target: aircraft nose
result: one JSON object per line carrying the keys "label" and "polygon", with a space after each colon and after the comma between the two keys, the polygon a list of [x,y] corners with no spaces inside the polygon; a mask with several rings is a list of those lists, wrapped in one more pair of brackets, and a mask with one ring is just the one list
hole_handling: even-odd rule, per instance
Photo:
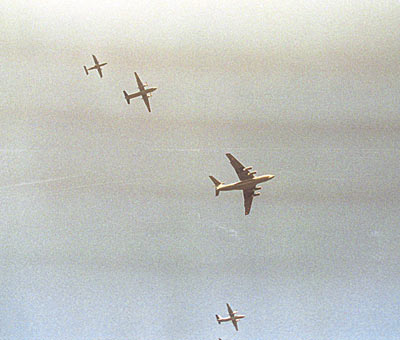
{"label": "aircraft nose", "polygon": [[275,176],[276,175],[271,175],[270,174],[269,179],[273,179]]}

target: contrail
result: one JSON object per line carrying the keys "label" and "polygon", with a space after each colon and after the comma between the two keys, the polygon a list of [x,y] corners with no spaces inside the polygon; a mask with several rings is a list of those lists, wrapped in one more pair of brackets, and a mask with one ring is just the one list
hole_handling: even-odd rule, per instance
{"label": "contrail", "polygon": [[51,182],[61,181],[62,180],[74,178],[82,177],[84,176],[65,176],[67,177],[63,177],[48,179],[40,180],[29,182],[25,182],[9,185],[1,186],[0,189],[4,189],[17,187],[33,185]]}

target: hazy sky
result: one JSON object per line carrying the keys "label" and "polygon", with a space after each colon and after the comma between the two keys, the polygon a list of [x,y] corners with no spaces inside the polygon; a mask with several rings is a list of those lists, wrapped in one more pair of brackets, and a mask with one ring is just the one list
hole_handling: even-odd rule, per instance
{"label": "hazy sky", "polygon": [[[400,2],[396,1],[5,1],[0,2],[0,129],[0,339],[74,340],[93,339],[193,339],[254,340],[281,339],[398,340],[400,332],[399,181],[400,121],[399,116]],[[252,165],[259,174],[271,173],[277,176],[263,186],[260,197],[255,198],[251,214],[245,218],[241,193],[223,193],[216,199],[208,174],[228,183],[237,179],[224,153],[231,152],[246,165]],[[139,99],[127,106],[121,91],[135,92],[134,70],[151,86],[159,87],[151,100],[151,115]],[[237,334],[231,325],[217,325],[215,314],[226,314],[225,302],[246,315]],[[106,63],[102,80],[94,72],[86,77],[82,65],[92,66],[91,53]]]}
{"label": "hazy sky", "polygon": [[332,63],[348,64],[353,67],[359,63],[380,70],[389,65],[398,69],[397,54],[393,52],[399,49],[398,24],[400,10],[397,1],[253,1],[249,3],[241,1],[155,1],[148,2],[136,1],[3,1],[1,15],[2,41],[6,54],[20,53],[27,54],[61,53],[78,57],[86,50],[107,50],[111,54],[125,58],[129,55],[153,55],[152,59],[158,63],[161,56],[166,62],[196,63],[200,61],[214,64],[218,58],[218,65],[234,62],[244,67],[245,59],[267,62],[259,59],[268,58],[272,66],[284,62],[294,66],[305,63],[324,62],[327,58]]}

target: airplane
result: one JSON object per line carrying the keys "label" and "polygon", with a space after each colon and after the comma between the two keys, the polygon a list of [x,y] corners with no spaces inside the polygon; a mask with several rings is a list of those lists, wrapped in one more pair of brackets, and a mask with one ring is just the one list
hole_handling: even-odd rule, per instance
{"label": "airplane", "polygon": [[89,69],[85,66],[83,66],[85,71],[86,75],[89,75],[89,71],[94,69],[98,69],[97,70],[101,78],[103,77],[101,67],[105,66],[108,63],[104,63],[100,64],[99,63],[95,55],[92,55],[95,64],[94,66],[89,68]]}
{"label": "airplane", "polygon": [[127,94],[127,91],[123,91],[126,100],[129,105],[130,103],[130,99],[141,96],[147,107],[149,112],[151,112],[150,106],[149,99],[152,95],[150,94],[158,88],[154,87],[151,87],[147,89],[144,88],[148,86],[147,83],[143,84],[138,75],[136,72],[134,72],[139,90],[140,91],[132,94]]}
{"label": "airplane", "polygon": [[215,186],[215,193],[217,197],[220,191],[242,190],[244,198],[245,216],[250,213],[253,198],[261,194],[255,190],[261,190],[261,187],[257,187],[258,184],[265,182],[274,178],[274,175],[269,175],[255,176],[256,171],[250,171],[253,167],[244,167],[234,156],[229,153],[226,154],[231,164],[235,170],[239,178],[239,182],[229,184],[225,184],[219,181],[215,178],[213,176],[209,176]]}
{"label": "airplane", "polygon": [[221,324],[221,322],[225,322],[232,321],[233,324],[237,332],[238,330],[238,326],[237,322],[241,319],[245,318],[245,315],[239,315],[238,316],[237,311],[233,311],[229,304],[227,302],[227,307],[229,315],[229,317],[225,318],[220,317],[222,316],[216,315],[216,316],[218,323]]}

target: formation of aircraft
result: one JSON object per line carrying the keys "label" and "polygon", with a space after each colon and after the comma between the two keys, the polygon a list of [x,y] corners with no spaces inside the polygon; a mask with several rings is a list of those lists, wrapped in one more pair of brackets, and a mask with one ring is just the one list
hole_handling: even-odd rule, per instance
{"label": "formation of aircraft", "polygon": [[[249,214],[251,209],[253,198],[260,195],[260,193],[255,191],[262,189],[257,186],[261,183],[268,181],[274,178],[274,175],[269,175],[255,176],[256,171],[253,171],[251,166],[246,167],[242,164],[231,154],[227,153],[226,155],[237,174],[239,178],[238,182],[227,184],[221,182],[212,176],[209,176],[215,186],[215,193],[217,197],[220,191],[242,190],[244,199],[245,215]],[[129,94],[124,90],[123,93],[126,101],[129,105],[131,99],[138,97],[142,98],[149,112],[151,112],[149,99],[157,88],[155,87],[148,87],[147,83],[143,83],[136,72],[134,73],[139,91],[135,93]],[[101,78],[102,76],[101,66],[102,67],[108,63],[99,63],[95,55],[92,55],[95,65],[89,69],[84,65],[84,70],[88,76],[90,70],[97,69],[98,72]],[[231,321],[236,324],[235,318]],[[223,322],[224,318],[219,321]],[[228,311],[230,308],[228,304]]]}
{"label": "formation of aircraft", "polygon": [[256,171],[252,171],[252,166],[247,167],[243,166],[232,154],[228,153],[226,155],[230,161],[231,164],[235,170],[239,178],[239,181],[234,183],[229,184],[225,184],[221,182],[214,177],[213,176],[209,176],[215,186],[215,193],[217,197],[220,191],[242,190],[244,198],[245,216],[249,214],[251,209],[253,198],[261,194],[255,190],[261,190],[261,187],[257,187],[260,183],[268,181],[274,178],[274,175],[269,175],[255,176]]}
{"label": "formation of aircraft", "polygon": [[[125,98],[128,104],[130,104],[130,99],[141,96],[149,112],[151,112],[150,104],[149,99],[152,95],[152,91],[153,92],[158,88],[154,87],[146,88],[148,86],[147,83],[143,83],[136,72],[134,72],[136,80],[139,90],[138,92],[132,94],[128,94],[124,89],[123,93]],[[96,69],[102,79],[103,76],[101,68],[102,67],[104,66],[108,63],[102,63],[101,65],[95,55],[92,55],[95,65],[92,67],[88,68],[85,66],[83,66],[85,71],[86,75],[89,75],[89,71],[92,70]]]}
{"label": "formation of aircraft", "polygon": [[223,318],[221,316],[217,315],[216,316],[217,321],[220,325],[222,321],[223,322],[227,322],[231,321],[233,324],[237,332],[238,330],[238,324],[237,324],[239,320],[245,318],[245,315],[239,315],[237,311],[233,311],[229,304],[227,302],[227,307],[229,315],[229,317]]}
{"label": "formation of aircraft", "polygon": [[137,73],[135,72],[136,81],[138,86],[139,90],[138,92],[131,94],[129,94],[125,91],[123,91],[126,100],[129,105],[130,103],[130,99],[141,96],[149,112],[151,112],[150,106],[149,99],[152,95],[150,94],[157,89],[156,87],[144,88],[148,86],[147,83],[143,84],[139,77]]}
{"label": "formation of aircraft", "polygon": [[86,75],[89,75],[89,71],[92,70],[97,69],[98,72],[101,78],[103,77],[101,67],[105,66],[108,63],[104,63],[100,64],[97,59],[95,55],[92,55],[95,64],[94,66],[89,68],[89,69],[85,66],[83,66],[85,71]]}
{"label": "formation of aircraft", "polygon": [[[269,175],[255,176],[256,172],[252,171],[252,166],[244,167],[232,154],[228,153],[226,155],[237,174],[239,178],[239,181],[234,183],[228,184],[218,181],[215,177],[209,176],[215,186],[215,193],[217,197],[220,191],[242,190],[244,198],[245,216],[250,213],[253,197],[261,195],[260,193],[255,191],[262,189],[256,186],[274,178],[274,175]],[[124,89],[123,93],[126,101],[129,105],[131,99],[141,96],[149,112],[151,112],[149,99],[151,95],[157,88],[155,87],[150,87],[146,89],[147,83],[143,84],[137,73],[134,72],[139,91],[129,95]],[[227,302],[228,317],[222,317],[219,315],[215,315],[219,325],[223,322],[231,322],[238,332],[238,320],[245,318],[245,315],[241,315],[236,311],[233,310]],[[108,63],[99,63],[95,55],[92,55],[95,65],[92,67],[88,68],[84,66],[85,73],[88,75],[90,70],[96,69],[102,79],[102,72],[101,67],[105,66]]]}

